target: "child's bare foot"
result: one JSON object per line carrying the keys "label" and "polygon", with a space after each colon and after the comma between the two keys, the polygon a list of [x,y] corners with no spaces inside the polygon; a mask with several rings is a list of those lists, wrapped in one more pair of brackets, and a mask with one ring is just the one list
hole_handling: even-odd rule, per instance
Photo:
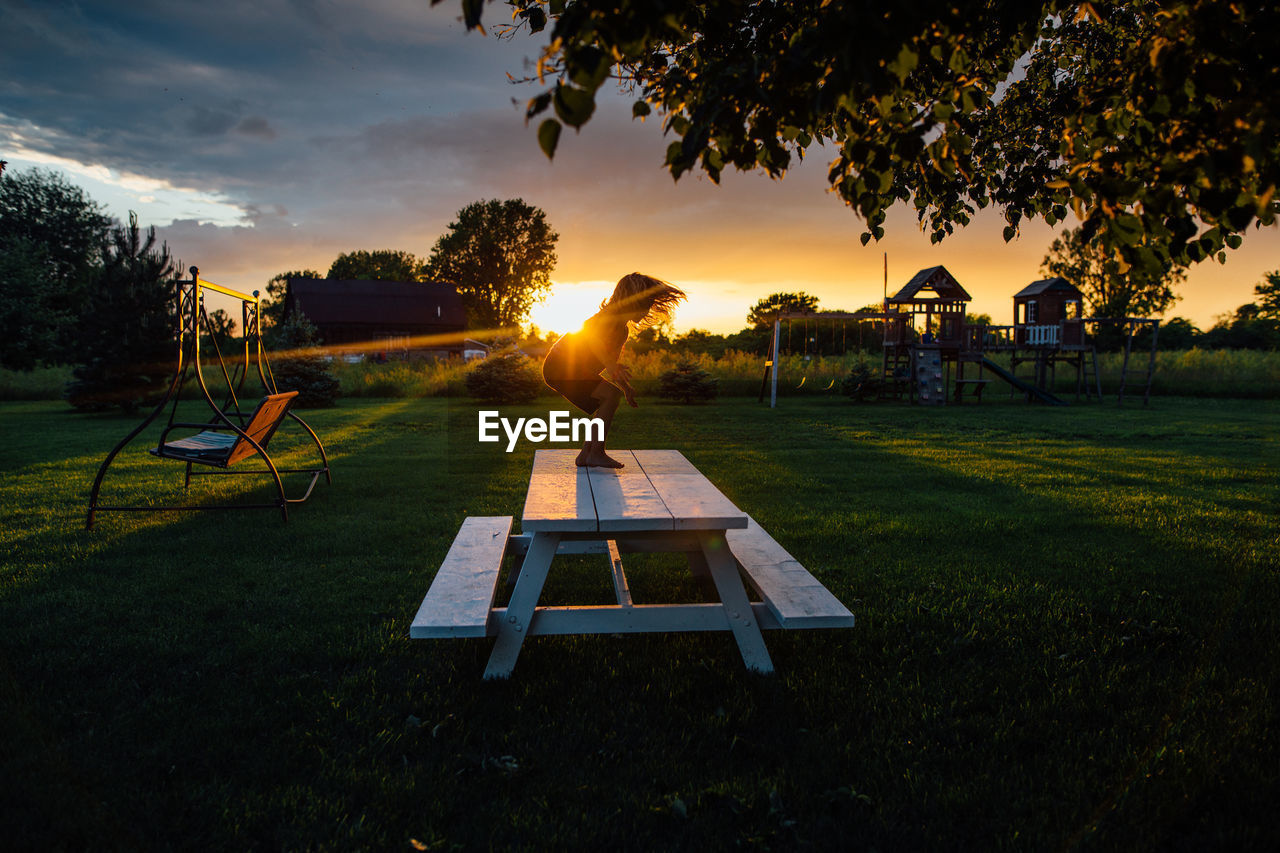
{"label": "child's bare foot", "polygon": [[599,467],[619,469],[625,467],[623,463],[614,459],[601,450],[588,454],[584,451],[575,459],[576,465],[580,467]]}

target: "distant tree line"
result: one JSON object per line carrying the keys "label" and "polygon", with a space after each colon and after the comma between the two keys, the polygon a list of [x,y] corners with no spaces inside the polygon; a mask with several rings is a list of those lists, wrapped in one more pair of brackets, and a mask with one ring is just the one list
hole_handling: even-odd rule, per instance
{"label": "distant tree line", "polygon": [[403,250],[357,250],[338,255],[324,276],[313,270],[295,270],[278,274],[267,283],[264,314],[269,324],[281,324],[288,280],[292,278],[324,278],[340,280],[362,280],[440,282],[453,285],[462,299],[469,329],[514,333],[527,319],[530,309],[550,291],[550,274],[556,263],[555,245],[559,235],[548,224],[545,212],[518,199],[477,201],[461,209],[436,242],[427,260]]}

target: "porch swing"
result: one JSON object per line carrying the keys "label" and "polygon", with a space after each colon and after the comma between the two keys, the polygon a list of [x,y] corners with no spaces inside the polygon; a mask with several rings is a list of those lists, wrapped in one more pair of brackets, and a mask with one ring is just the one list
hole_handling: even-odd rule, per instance
{"label": "porch swing", "polygon": [[[260,300],[256,291],[252,296],[200,279],[198,267],[192,266],[190,280],[178,282],[178,363],[162,399],[150,414],[112,449],[98,470],[90,495],[86,527],[92,530],[97,512],[120,511],[171,511],[225,509],[278,509],[287,523],[289,505],[307,501],[321,473],[329,484],[332,480],[326,453],[316,433],[290,409],[298,392],[278,392],[261,339]],[[268,502],[164,505],[99,505],[99,495],[105,475],[118,454],[158,418],[168,406],[168,421],[156,446],[148,450],[153,456],[185,463],[184,492],[190,487],[192,475],[244,474],[271,475],[278,497]],[[204,297],[207,290],[241,301],[244,336],[244,359],[229,373],[205,308]],[[300,426],[312,440],[319,458],[318,467],[279,469],[266,450],[269,442],[286,418]],[[212,414],[206,422],[180,422],[175,419],[188,375],[193,365],[198,387]],[[221,407],[215,402],[202,373],[200,346],[201,330],[209,332],[213,350],[228,393]],[[249,414],[241,410],[240,395],[252,361],[266,394]],[[287,497],[281,474],[311,474],[310,482],[300,497]],[[232,470],[233,465],[257,454],[266,468]],[[195,434],[170,439],[171,432],[196,430]],[[216,470],[193,470],[193,464]]]}

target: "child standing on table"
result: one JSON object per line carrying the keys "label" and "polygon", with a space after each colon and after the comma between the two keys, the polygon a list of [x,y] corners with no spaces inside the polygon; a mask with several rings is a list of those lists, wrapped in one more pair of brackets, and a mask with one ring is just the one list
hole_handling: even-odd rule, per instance
{"label": "child standing on table", "polygon": [[671,284],[640,273],[631,273],[618,282],[612,295],[579,331],[561,337],[548,352],[543,365],[543,376],[547,384],[588,415],[603,419],[605,438],[587,441],[576,459],[576,465],[621,468],[624,464],[606,455],[605,443],[614,415],[623,396],[632,407],[638,406],[630,381],[630,371],[618,361],[630,331],[671,319],[676,304],[686,298],[685,293]]}

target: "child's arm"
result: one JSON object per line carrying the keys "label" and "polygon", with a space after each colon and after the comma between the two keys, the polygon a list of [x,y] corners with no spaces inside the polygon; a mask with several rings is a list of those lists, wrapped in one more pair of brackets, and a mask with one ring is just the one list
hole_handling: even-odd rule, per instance
{"label": "child's arm", "polygon": [[629,384],[630,371],[623,365],[618,360],[621,355],[621,346],[615,353],[606,347],[598,334],[588,334],[583,336],[586,344],[593,356],[603,364],[610,380],[621,386]]}

